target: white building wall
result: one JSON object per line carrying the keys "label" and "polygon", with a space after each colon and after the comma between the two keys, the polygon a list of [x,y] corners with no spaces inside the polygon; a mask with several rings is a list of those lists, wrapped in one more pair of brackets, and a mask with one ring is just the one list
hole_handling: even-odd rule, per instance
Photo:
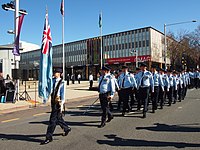
{"label": "white building wall", "polygon": [[[164,56],[165,58],[164,53],[164,35],[161,33],[151,28],[150,29],[151,35],[150,39],[151,37],[151,53],[152,61],[158,62],[160,63],[164,63]],[[170,60],[168,57],[166,60],[167,64],[170,64]]]}

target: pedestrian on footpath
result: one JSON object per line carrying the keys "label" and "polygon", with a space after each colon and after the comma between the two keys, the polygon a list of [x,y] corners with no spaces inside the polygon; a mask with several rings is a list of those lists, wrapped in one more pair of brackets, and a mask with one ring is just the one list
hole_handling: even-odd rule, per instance
{"label": "pedestrian on footpath", "polygon": [[89,86],[90,90],[93,86],[93,77],[92,73],[90,73],[89,78],[90,88]]}
{"label": "pedestrian on footpath", "polygon": [[68,84],[69,86],[70,76],[68,73],[66,78],[67,82],[67,86]]}
{"label": "pedestrian on footpath", "polygon": [[75,74],[72,74],[71,76],[72,84],[75,84]]}
{"label": "pedestrian on footpath", "polygon": [[53,81],[53,88],[51,96],[51,113],[49,123],[46,134],[46,139],[40,143],[42,144],[40,145],[48,144],[48,143],[53,141],[53,134],[57,124],[60,125],[60,126],[63,130],[64,131],[62,135],[66,137],[71,130],[71,129],[64,120],[62,116],[62,111],[61,107],[64,103],[64,83],[62,79],[61,78],[62,69],[59,69],[59,68],[55,70]]}
{"label": "pedestrian on footpath", "polygon": [[110,74],[108,74],[109,70],[110,69],[106,67],[102,67],[102,71],[101,69],[102,74],[99,80],[98,90],[99,92],[99,97],[102,111],[101,124],[97,127],[102,128],[106,125],[106,120],[108,114],[108,118],[107,122],[110,122],[113,118],[113,116],[109,108],[109,103],[113,97],[115,92],[115,84],[114,80]]}
{"label": "pedestrian on footpath", "polygon": [[78,83],[79,84],[80,84],[81,76],[80,72],[77,77]]}
{"label": "pedestrian on footpath", "polygon": [[5,80],[3,76],[3,74],[4,73],[0,72],[0,96],[1,96],[5,95],[6,91],[5,84]]}

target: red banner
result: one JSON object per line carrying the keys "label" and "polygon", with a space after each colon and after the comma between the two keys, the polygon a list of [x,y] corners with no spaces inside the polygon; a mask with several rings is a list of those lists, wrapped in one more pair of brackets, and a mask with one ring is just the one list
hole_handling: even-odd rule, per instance
{"label": "red banner", "polygon": [[[110,64],[119,63],[134,62],[136,62],[136,57],[134,56],[130,56],[132,57],[126,57],[114,58],[106,59],[106,63]],[[137,56],[138,62],[142,62],[151,61],[151,56],[149,55],[145,55],[143,56],[138,56],[138,58]]]}

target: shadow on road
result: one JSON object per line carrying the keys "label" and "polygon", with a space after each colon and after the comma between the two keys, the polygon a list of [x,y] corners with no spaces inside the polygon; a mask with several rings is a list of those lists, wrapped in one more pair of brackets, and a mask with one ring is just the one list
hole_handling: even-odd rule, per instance
{"label": "shadow on road", "polygon": [[[93,127],[97,127],[97,125],[98,127],[97,122],[99,125],[100,121],[94,121],[80,122],[81,121],[77,122],[67,121],[65,122],[70,126],[84,126]],[[39,122],[29,122],[29,124],[40,124],[49,125],[49,122],[47,121],[41,121]]]}
{"label": "shadow on road", "polygon": [[[156,126],[144,127],[136,127],[137,130],[148,130],[152,131],[165,132],[200,132],[200,127],[198,123],[192,124],[189,125],[191,126],[179,125],[169,125],[165,124],[155,123],[154,125]],[[193,128],[192,126],[193,124]],[[199,126],[196,126],[197,125]]]}
{"label": "shadow on road", "polygon": [[142,147],[168,147],[170,146],[178,148],[195,147],[195,148],[200,147],[200,144],[195,143],[191,143],[175,142],[158,141],[138,140],[140,139],[127,139],[119,137],[116,135],[113,134],[109,135],[104,135],[110,140],[97,140],[97,143],[100,144],[104,144],[112,146],[125,146]]}
{"label": "shadow on road", "polygon": [[[38,139],[38,138],[47,136],[44,134],[28,135],[18,134],[0,134],[0,138],[2,141],[7,140],[11,140],[22,141],[33,142],[40,143],[44,140],[41,139]],[[63,134],[54,134],[54,136],[60,136]]]}

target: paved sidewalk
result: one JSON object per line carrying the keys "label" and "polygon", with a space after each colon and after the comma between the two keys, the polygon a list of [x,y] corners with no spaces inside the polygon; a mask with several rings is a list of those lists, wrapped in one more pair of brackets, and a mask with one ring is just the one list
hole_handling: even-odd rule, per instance
{"label": "paved sidewalk", "polygon": [[[19,100],[15,102],[17,103],[0,103],[0,114],[10,113],[16,111],[31,108],[37,106],[45,106],[50,104],[49,100],[46,105],[42,104],[43,100],[42,99],[38,97],[38,86],[37,88],[38,83],[35,84],[35,81],[28,81],[26,84],[26,90],[28,94],[31,98],[31,100]],[[98,92],[96,91],[90,91],[89,88],[89,82],[87,81],[81,81],[81,84],[78,84],[76,81],[75,84],[70,84],[66,89],[66,93],[65,97],[66,103],[74,101],[79,101],[77,100],[85,99],[98,96]],[[20,83],[20,94],[22,94],[25,88],[25,85],[21,85]],[[94,82],[93,86],[97,86],[97,81],[94,81]],[[22,96],[25,97],[25,94]]]}

